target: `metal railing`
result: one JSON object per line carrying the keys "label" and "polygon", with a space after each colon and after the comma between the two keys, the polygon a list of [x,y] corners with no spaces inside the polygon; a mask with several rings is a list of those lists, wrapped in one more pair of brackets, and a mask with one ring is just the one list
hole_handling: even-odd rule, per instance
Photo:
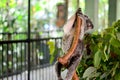
{"label": "metal railing", "polygon": [[[12,40],[16,40],[23,39],[21,40],[26,39],[27,39],[28,35],[28,32],[0,32],[0,41]],[[34,39],[38,38],[36,39],[41,38],[46,38],[53,37],[52,34],[53,33],[55,32],[55,34],[58,33],[63,33],[63,30],[61,29],[57,29],[59,30],[54,30],[44,31],[34,32],[30,32],[30,36],[33,40]],[[59,35],[59,37],[60,37],[60,36]]]}
{"label": "metal railing", "polygon": [[[0,41],[0,65],[1,63],[0,68],[0,80],[28,80],[28,74],[27,76],[28,72],[30,75],[29,77],[31,77],[30,80],[56,80],[55,77],[56,76],[51,76],[51,75],[50,69],[51,71],[51,67],[49,66],[53,65],[48,62],[50,62],[50,58],[51,56],[49,52],[49,48],[47,44],[48,41],[51,40],[55,43],[55,47],[57,48],[61,46],[61,37],[57,38],[52,38],[36,39],[30,39],[30,45],[29,46],[28,43],[29,41],[27,40],[16,40],[4,41]],[[30,48],[28,51],[28,45]],[[43,68],[47,67],[47,70]],[[47,79],[45,78],[50,78],[51,77],[51,79]],[[30,57],[28,57],[28,55],[29,53]],[[30,61],[30,64],[27,62]],[[29,67],[30,69],[30,70],[28,69]],[[24,74],[25,72],[26,74],[26,75]],[[54,60],[53,63],[55,62]],[[48,72],[49,72],[50,72],[49,74]]]}

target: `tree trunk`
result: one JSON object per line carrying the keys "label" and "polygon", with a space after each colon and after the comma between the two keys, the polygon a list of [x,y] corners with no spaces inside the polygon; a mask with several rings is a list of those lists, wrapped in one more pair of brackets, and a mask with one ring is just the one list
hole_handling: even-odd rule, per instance
{"label": "tree trunk", "polygon": [[79,0],[77,0],[77,8],[79,8]]}
{"label": "tree trunk", "polygon": [[65,0],[65,21],[67,21],[68,15],[68,4],[69,4],[68,0]]}

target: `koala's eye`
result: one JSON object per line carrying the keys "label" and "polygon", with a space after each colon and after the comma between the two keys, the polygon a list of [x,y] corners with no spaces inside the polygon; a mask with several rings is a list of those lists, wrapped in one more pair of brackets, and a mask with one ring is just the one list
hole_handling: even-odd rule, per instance
{"label": "koala's eye", "polygon": [[93,28],[93,24],[92,24],[91,20],[87,19],[89,20],[86,20],[87,26],[88,29],[92,29]]}

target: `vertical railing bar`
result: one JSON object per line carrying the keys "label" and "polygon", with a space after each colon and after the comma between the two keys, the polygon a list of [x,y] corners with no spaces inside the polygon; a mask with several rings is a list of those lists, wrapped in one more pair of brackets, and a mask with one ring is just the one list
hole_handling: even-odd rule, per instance
{"label": "vertical railing bar", "polygon": [[[18,74],[18,58],[17,55],[18,57],[17,53],[18,55],[17,50],[18,44],[16,42],[16,64],[15,62],[16,66],[16,71]],[[17,79],[18,75],[16,73],[16,80],[18,80],[18,77]]]}
{"label": "vertical railing bar", "polygon": [[[43,50],[43,59],[47,58],[45,57],[46,55],[45,54],[44,45],[42,46]],[[45,73],[44,75],[45,72],[43,67],[43,80],[45,80]],[[44,44],[44,40],[42,40],[43,44]],[[41,64],[44,66],[46,64]],[[44,61],[45,61],[45,60],[44,59]]]}
{"label": "vertical railing bar", "polygon": [[47,51],[47,40],[45,40],[45,47],[44,47],[46,59],[45,69],[44,67],[45,72],[44,75],[46,80],[47,80],[46,77],[47,79],[46,73],[47,75],[46,71],[47,67],[46,64],[49,63],[48,60],[49,59],[48,55],[46,51]]}
{"label": "vertical railing bar", "polygon": [[[44,45],[44,40],[41,40],[41,50],[43,50],[42,54],[43,52],[43,61],[44,63],[44,59],[45,53],[44,55],[44,50],[43,43]],[[44,69],[45,68],[41,69],[41,73],[43,74],[42,79],[43,80],[44,80]],[[41,66],[42,67],[45,65],[42,63]]]}
{"label": "vertical railing bar", "polygon": [[37,50],[35,55],[36,59],[36,68],[35,68],[36,80],[37,80],[37,71],[38,63],[38,59],[37,55],[39,50],[37,46],[38,46],[37,42],[38,43],[36,40],[36,45],[35,45]]}
{"label": "vertical railing bar", "polygon": [[[44,47],[46,59],[48,61],[46,63],[48,64],[49,63],[48,60],[49,62],[48,58],[49,60],[49,55],[48,57],[49,53],[48,55],[46,51],[47,51],[47,40],[45,40],[45,47]],[[44,67],[45,73],[44,73],[46,80],[47,80],[47,75],[46,77],[47,72],[46,74],[47,67],[45,63],[45,69]]]}
{"label": "vertical railing bar", "polygon": [[48,65],[46,68],[46,72],[45,70],[46,74],[46,80],[49,80],[48,76],[47,76],[49,68],[48,70]]}
{"label": "vertical railing bar", "polygon": [[[31,59],[32,57],[32,62],[34,62],[34,57],[33,59],[34,55],[34,42],[32,42],[32,55]],[[32,76],[32,80],[34,80],[33,74],[34,72],[32,71],[34,71],[33,67],[34,69],[34,65],[31,66],[32,72],[31,70],[32,73],[31,78]]]}
{"label": "vertical railing bar", "polygon": [[35,59],[36,62],[35,65],[36,63],[35,67],[36,65],[35,71],[34,69],[36,76],[35,74],[36,80],[37,80],[37,70],[38,62],[37,64],[38,60],[37,56],[38,52],[38,48],[37,45],[38,47],[37,40],[35,46],[37,50],[35,54],[36,61]]}
{"label": "vertical railing bar", "polygon": [[9,75],[8,70],[8,65],[9,67],[8,62],[8,42],[7,44],[7,80],[8,80],[8,73]]}
{"label": "vertical railing bar", "polygon": [[22,70],[23,72],[22,65],[22,55],[23,57],[22,53],[23,55],[22,51],[23,53],[22,48],[22,41],[21,44],[21,53],[20,51],[21,55],[21,80],[22,80]]}
{"label": "vertical railing bar", "polygon": [[[25,66],[24,70],[26,71],[26,52],[27,48],[26,47],[26,43],[24,45],[25,47],[24,51],[25,49],[24,53],[25,51],[24,56],[25,59],[24,60],[24,68]],[[25,80],[26,80],[27,77],[25,72],[24,78],[25,76]]]}
{"label": "vertical railing bar", "polygon": [[[54,45],[56,49],[57,46],[57,40],[59,40],[55,38],[54,41],[55,39],[55,44]],[[51,80],[55,80],[55,76],[54,79]],[[52,69],[53,69],[53,68],[52,67]]]}
{"label": "vertical railing bar", "polygon": [[[48,66],[47,69],[46,73],[49,74],[49,70],[50,70]],[[51,78],[48,77],[51,75],[48,75],[47,78],[47,80]]]}
{"label": "vertical railing bar", "polygon": [[47,75],[48,75],[47,71],[48,69],[48,65],[45,70],[46,70],[45,73],[46,71],[45,75],[46,74],[46,80],[49,80],[48,76]]}
{"label": "vertical railing bar", "polygon": [[[43,69],[43,80],[45,80],[45,77],[44,74],[45,76],[44,71],[44,67]],[[44,64],[43,63],[43,65],[44,65]]]}
{"label": "vertical railing bar", "polygon": [[28,80],[30,80],[30,71],[31,67],[30,62],[30,0],[28,0]]}
{"label": "vertical railing bar", "polygon": [[[46,48],[45,50],[46,44],[46,40],[43,40],[44,44],[44,48],[43,46],[44,52],[44,58],[47,59],[46,52]],[[45,62],[46,64],[46,59]],[[46,65],[45,63],[44,66]]]}
{"label": "vertical railing bar", "polygon": [[[12,53],[12,73],[14,68],[13,67],[14,62],[13,61],[13,57],[14,59],[13,54],[14,44],[11,43]],[[12,80],[13,80],[13,76],[12,75]]]}
{"label": "vertical railing bar", "polygon": [[[46,44],[45,49],[46,53],[45,57],[46,55],[46,59],[51,59],[49,57],[49,53],[46,52],[48,52],[47,49],[47,41],[49,40],[45,40],[45,46]],[[47,74],[47,66],[45,70],[45,75],[48,75]],[[46,76],[46,80],[48,80],[50,79],[47,79],[49,77],[47,76]],[[47,60],[47,65],[49,62],[49,60]]]}
{"label": "vertical railing bar", "polygon": [[[4,65],[3,67],[4,57],[3,59],[4,55],[3,57],[4,51],[4,47],[2,43],[2,75],[3,75],[3,71]],[[3,76],[2,78],[2,80],[3,80]]]}
{"label": "vertical railing bar", "polygon": [[[38,73],[39,71],[39,58],[38,54],[40,53],[40,48],[39,47],[40,43],[41,42],[37,41],[37,46],[36,44],[38,51],[36,56],[37,58],[37,69],[36,69],[38,75],[40,73]],[[39,78],[37,74],[37,80],[39,80]]]}
{"label": "vertical railing bar", "polygon": [[[38,45],[36,40],[36,45],[35,46],[37,47],[35,47],[37,50],[35,54],[35,60],[36,62],[35,66],[37,66],[37,54],[39,50],[38,49],[37,45]],[[35,67],[35,69],[36,69],[36,68]]]}
{"label": "vertical railing bar", "polygon": [[[40,68],[38,70],[38,74],[40,74]],[[38,64],[39,66],[40,67],[40,59]],[[40,46],[38,46],[39,48],[39,54],[40,52]],[[40,80],[40,76],[38,76],[38,80]],[[40,43],[40,41],[38,42]],[[39,45],[40,45],[41,44],[39,44]],[[40,58],[40,55],[39,56]]]}
{"label": "vertical railing bar", "polygon": [[[40,39],[40,52],[43,52],[41,51],[42,49],[42,44]],[[41,68],[40,67],[40,74],[42,74]],[[41,67],[41,61],[40,59],[40,63],[39,66]],[[43,75],[42,77],[41,75],[40,80],[42,80]]]}

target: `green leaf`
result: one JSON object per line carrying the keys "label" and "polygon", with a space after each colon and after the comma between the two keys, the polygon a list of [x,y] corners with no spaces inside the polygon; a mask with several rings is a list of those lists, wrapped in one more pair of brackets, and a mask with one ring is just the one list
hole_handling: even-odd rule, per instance
{"label": "green leaf", "polygon": [[98,70],[94,67],[88,67],[83,74],[83,78],[87,78],[92,74]]}
{"label": "green leaf", "polygon": [[99,67],[101,60],[101,51],[99,50],[95,53],[94,58],[94,65],[95,67]]}
{"label": "green leaf", "polygon": [[111,51],[110,46],[110,45],[108,45],[107,53],[110,54],[110,49]]}
{"label": "green leaf", "polygon": [[0,3],[0,8],[3,7],[1,8],[6,7],[6,4],[7,0],[1,0]]}
{"label": "green leaf", "polygon": [[50,55],[54,55],[53,54],[55,50],[55,42],[51,40],[50,39],[47,43],[49,47],[50,51]]}
{"label": "green leaf", "polygon": [[103,39],[104,36],[104,32],[101,32],[100,34]]}
{"label": "green leaf", "polygon": [[104,48],[104,52],[105,60],[103,61],[108,61],[109,56],[106,52],[107,50],[107,46],[106,44]]}
{"label": "green leaf", "polygon": [[109,72],[105,72],[100,76],[100,80],[102,80],[108,76],[109,74]]}
{"label": "green leaf", "polygon": [[115,50],[113,52],[118,55],[119,58],[120,56],[120,48],[115,48],[114,46],[113,50]]}
{"label": "green leaf", "polygon": [[120,73],[118,74],[116,74],[115,79],[116,80],[120,80]]}
{"label": "green leaf", "polygon": [[42,10],[42,6],[41,8],[40,3],[36,3],[35,7],[36,9],[36,11],[38,11]]}
{"label": "green leaf", "polygon": [[98,31],[95,31],[91,34],[94,35],[98,35]]}
{"label": "green leaf", "polygon": [[113,68],[111,69],[113,69],[112,76],[114,76],[116,72],[116,70],[119,66],[119,62],[117,62]]}
{"label": "green leaf", "polygon": [[110,43],[111,45],[118,48],[119,46],[120,48],[120,41],[114,38],[111,38]]}
{"label": "green leaf", "polygon": [[20,21],[22,21],[23,17],[22,15],[19,15],[17,19]]}
{"label": "green leaf", "polygon": [[50,63],[51,65],[54,60],[54,56],[51,56],[50,59]]}
{"label": "green leaf", "polygon": [[10,0],[9,6],[11,7],[11,8],[16,6],[15,1],[16,0]]}
{"label": "green leaf", "polygon": [[120,42],[120,33],[116,33],[117,38]]}

